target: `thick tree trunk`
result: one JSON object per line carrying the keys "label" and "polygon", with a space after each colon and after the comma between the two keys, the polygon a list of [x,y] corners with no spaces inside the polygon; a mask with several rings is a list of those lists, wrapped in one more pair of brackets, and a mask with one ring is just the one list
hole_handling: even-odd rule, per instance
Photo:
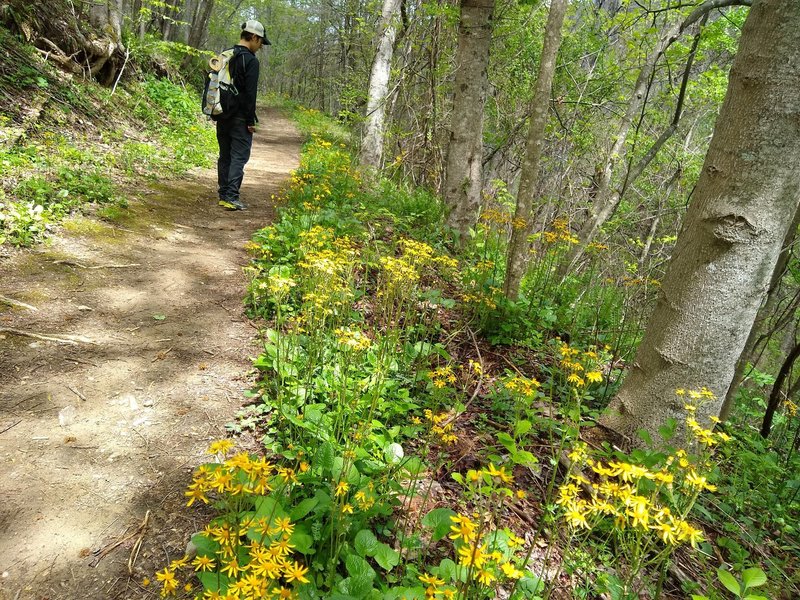
{"label": "thick tree trunk", "polygon": [[531,113],[525,155],[521,169],[519,191],[517,195],[515,215],[508,249],[506,275],[504,286],[504,294],[513,301],[518,297],[521,282],[527,268],[530,245],[528,241],[533,229],[532,209],[539,182],[540,160],[548,118],[553,79],[556,66],[556,60],[562,37],[562,27],[567,6],[567,0],[552,0],[545,29],[543,48],[532,102],[533,108]]}
{"label": "thick tree trunk", "polygon": [[385,112],[390,72],[393,54],[396,30],[395,23],[401,0],[384,0],[381,19],[377,36],[378,40],[376,56],[373,62],[370,76],[363,138],[360,155],[360,166],[377,170],[381,168],[384,142],[385,118]]}
{"label": "thick tree trunk", "polygon": [[461,0],[461,14],[458,33],[458,46],[456,54],[456,70],[450,138],[447,155],[445,180],[445,202],[449,212],[446,224],[457,231],[461,240],[465,239],[470,229],[476,223],[481,202],[482,180],[483,118],[488,82],[487,74],[495,0]]}
{"label": "thick tree trunk", "polygon": [[774,269],[766,299],[759,311],[749,334],[741,355],[737,363],[734,376],[720,411],[719,418],[725,422],[730,416],[737,391],[744,379],[747,365],[755,361],[758,341],[765,330],[764,326],[772,317],[777,305],[780,283],[786,271],[791,252],[792,245],[797,235],[797,231],[800,226],[800,210],[798,210],[789,229],[779,258]]}
{"label": "thick tree trunk", "polygon": [[700,408],[698,420],[717,414],[734,374],[734,369],[769,284],[784,239],[800,202],[800,62],[796,53],[800,43],[800,4],[794,0],[756,0],[744,26],[739,50],[731,72],[729,86],[699,180],[662,287],[662,291],[638,351],[636,361],[604,418],[605,425],[631,438],[641,427],[653,433],[671,417],[683,422],[683,402],[676,398],[675,389],[709,387],[718,397]]}

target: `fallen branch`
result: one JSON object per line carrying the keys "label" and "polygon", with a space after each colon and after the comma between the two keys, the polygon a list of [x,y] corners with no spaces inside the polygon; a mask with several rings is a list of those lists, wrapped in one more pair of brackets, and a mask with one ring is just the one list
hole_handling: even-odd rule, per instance
{"label": "fallen branch", "polygon": [[52,262],[56,264],[69,266],[73,266],[89,270],[92,270],[108,268],[128,268],[141,266],[141,263],[119,264],[113,264],[89,266],[83,264],[75,261],[67,260],[56,260]]}
{"label": "fallen branch", "polygon": [[[149,519],[150,511],[147,509],[143,522],[131,533],[122,537],[116,541],[102,548],[93,551],[94,558],[89,563],[89,567],[96,567],[103,558],[117,548],[128,541],[138,536],[139,540],[143,536],[149,523]],[[129,559],[129,570],[133,565]],[[139,547],[142,543],[137,539]],[[136,542],[133,547],[136,548],[137,544]]]}
{"label": "fallen branch", "polygon": [[87,399],[84,395],[77,390],[72,387],[68,385],[65,386],[76,395],[83,401],[86,401]]}
{"label": "fallen branch", "polygon": [[33,311],[37,311],[39,310],[35,307],[26,303],[9,298],[5,296],[0,295],[0,302],[13,306],[27,309]]}
{"label": "fallen branch", "polygon": [[147,510],[143,521],[139,528],[139,535],[132,549],[128,564],[128,569],[129,575],[133,576],[133,571],[136,560],[138,557],[142,542],[148,526],[150,514],[150,510]]}
{"label": "fallen branch", "polygon": [[48,334],[43,334],[30,332],[11,328],[0,327],[0,334],[6,333],[23,337],[29,337],[35,339],[71,345],[77,345],[81,343],[90,344],[96,344],[98,343],[84,336],[75,336],[71,335],[63,336],[59,336]]}

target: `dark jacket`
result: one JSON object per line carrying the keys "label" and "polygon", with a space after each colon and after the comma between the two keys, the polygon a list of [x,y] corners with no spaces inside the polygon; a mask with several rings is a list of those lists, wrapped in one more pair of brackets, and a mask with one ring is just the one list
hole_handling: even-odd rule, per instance
{"label": "dark jacket", "polygon": [[244,46],[238,45],[234,47],[234,56],[230,63],[234,83],[239,93],[237,97],[237,107],[235,113],[230,117],[243,117],[248,126],[253,125],[258,121],[256,114],[256,107],[257,87],[259,76],[259,62],[254,53]]}

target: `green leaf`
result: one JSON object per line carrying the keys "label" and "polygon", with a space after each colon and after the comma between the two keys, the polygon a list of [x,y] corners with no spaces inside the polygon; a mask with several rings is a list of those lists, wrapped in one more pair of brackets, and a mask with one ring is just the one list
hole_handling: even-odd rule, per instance
{"label": "green leaf", "polygon": [[437,568],[433,568],[434,574],[447,582],[451,582],[456,579],[457,575],[456,563],[450,559],[443,559]]}
{"label": "green leaf", "polygon": [[295,546],[295,551],[305,555],[309,555],[315,553],[314,545],[314,541],[311,535],[301,528],[297,527],[292,534],[289,540],[291,544]]}
{"label": "green leaf", "polygon": [[768,598],[764,596],[752,594],[749,594],[742,599],[744,600],[768,600]]}
{"label": "green leaf", "polygon": [[719,580],[727,589],[738,597],[741,597],[741,587],[738,581],[727,571],[721,568],[717,572]]}
{"label": "green leaf", "polygon": [[354,578],[368,578],[371,588],[371,582],[377,574],[365,559],[354,554],[349,554],[345,560],[345,566],[349,575]]}
{"label": "green leaf", "polygon": [[381,567],[387,571],[391,571],[393,567],[397,566],[400,561],[400,554],[384,543],[379,543],[378,548],[374,557],[376,561]]}
{"label": "green leaf", "polygon": [[290,514],[291,521],[295,522],[301,519],[314,509],[319,502],[319,498],[315,497],[306,499],[300,502],[297,506],[293,508]]}
{"label": "green leaf", "polygon": [[214,556],[220,547],[217,542],[200,533],[198,533],[191,537],[191,542],[197,550],[197,554],[201,556]]}
{"label": "green leaf", "polygon": [[757,567],[745,569],[742,573],[742,581],[746,589],[762,586],[767,582],[767,577],[763,570]]}
{"label": "green leaf", "polygon": [[230,579],[227,575],[221,573],[209,572],[197,572],[196,574],[202,585],[205,590],[208,590],[222,592],[226,592],[227,590]]}
{"label": "green leaf", "polygon": [[457,515],[454,511],[448,508],[438,508],[431,511],[423,517],[422,522],[424,526],[433,528],[432,541],[436,542],[444,538],[449,532],[452,525],[451,517]]}
{"label": "green leaf", "polygon": [[155,314],[154,316],[153,314],[153,319],[158,321],[162,321],[166,319],[166,316],[162,314]]}
{"label": "green leaf", "polygon": [[516,450],[516,444],[513,438],[508,434],[504,432],[500,432],[497,434],[497,438],[500,444],[509,452],[513,454]]}
{"label": "green leaf", "polygon": [[532,423],[527,420],[521,420],[516,423],[514,430],[514,436],[519,437],[523,435],[529,431],[532,427]]}
{"label": "green leaf", "polygon": [[377,550],[379,542],[373,532],[367,529],[363,529],[356,534],[354,544],[355,549],[358,554],[363,557],[370,556],[370,557],[374,556]]}
{"label": "green leaf", "polygon": [[277,518],[284,518],[287,516],[281,505],[272,497],[268,496],[260,496],[255,501],[255,508],[254,519],[258,519],[264,517],[272,521]]}
{"label": "green leaf", "polygon": [[334,449],[330,442],[324,442],[318,449],[315,455],[313,463],[315,471],[318,471],[322,473],[330,473],[334,464]]}

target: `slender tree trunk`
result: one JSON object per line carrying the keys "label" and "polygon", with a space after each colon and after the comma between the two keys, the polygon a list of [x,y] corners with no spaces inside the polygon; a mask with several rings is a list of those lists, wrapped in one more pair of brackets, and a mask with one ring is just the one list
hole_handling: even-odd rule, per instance
{"label": "slender tree trunk", "polygon": [[530,244],[528,240],[533,230],[532,208],[538,189],[540,166],[540,160],[549,111],[552,86],[556,65],[556,61],[562,37],[562,28],[567,6],[567,0],[552,0],[545,29],[543,48],[532,101],[533,108],[531,113],[525,155],[520,174],[520,185],[517,197],[511,237],[508,248],[504,294],[513,301],[518,297],[520,286],[528,265]]}
{"label": "slender tree trunk", "polygon": [[795,214],[792,224],[789,229],[778,261],[774,270],[765,302],[760,309],[749,334],[744,348],[736,366],[734,377],[728,390],[720,412],[719,418],[723,421],[727,421],[733,408],[733,403],[739,387],[743,382],[748,364],[755,362],[755,356],[757,341],[764,330],[764,326],[772,316],[777,305],[780,283],[785,273],[791,253],[791,249],[800,225],[800,209]]}
{"label": "slender tree trunk", "polygon": [[616,164],[625,157],[625,144],[628,133],[637,115],[641,113],[645,104],[655,67],[665,51],[693,25],[707,16],[710,10],[726,6],[748,4],[750,0],[707,0],[682,21],[671,26],[661,38],[645,61],[634,85],[634,89],[605,164],[599,171],[596,186],[595,199],[589,209],[589,214],[577,233],[579,243],[573,246],[559,266],[558,275],[562,279],[577,263],[600,229],[616,211],[626,190],[642,173],[665,143],[675,131],[681,114],[687,79],[699,38],[696,38],[693,50],[689,57],[674,119],[671,124],[636,165],[625,174],[623,187],[619,191],[611,185]]}
{"label": "slender tree trunk", "polygon": [[683,403],[675,394],[675,389],[708,387],[719,398],[700,406],[698,421],[717,414],[777,262],[786,235],[800,201],[800,62],[796,53],[800,43],[800,4],[794,0],[756,0],[744,25],[739,51],[732,67],[729,85],[699,180],[662,287],[662,291],[639,348],[634,365],[604,418],[605,425],[631,438],[641,427],[653,433],[671,417],[683,422]]}
{"label": "slender tree trunk", "polygon": [[796,344],[789,353],[779,371],[771,391],[769,400],[760,431],[760,435],[764,438],[768,437],[770,433],[774,416],[782,397],[781,392],[783,385],[800,353],[800,344]]}
{"label": "slender tree trunk", "polygon": [[445,202],[448,209],[447,225],[457,231],[461,240],[466,239],[470,228],[476,224],[481,200],[482,180],[483,118],[488,82],[487,74],[495,0],[461,0],[461,14],[458,33],[458,46],[456,54],[456,69],[450,137],[447,154],[445,178]]}
{"label": "slender tree trunk", "polygon": [[401,0],[384,0],[381,19],[377,36],[378,37],[377,52],[371,69],[363,138],[360,155],[360,166],[377,170],[381,168],[384,142],[385,118],[385,112],[390,72],[393,54],[396,30],[395,23]]}

